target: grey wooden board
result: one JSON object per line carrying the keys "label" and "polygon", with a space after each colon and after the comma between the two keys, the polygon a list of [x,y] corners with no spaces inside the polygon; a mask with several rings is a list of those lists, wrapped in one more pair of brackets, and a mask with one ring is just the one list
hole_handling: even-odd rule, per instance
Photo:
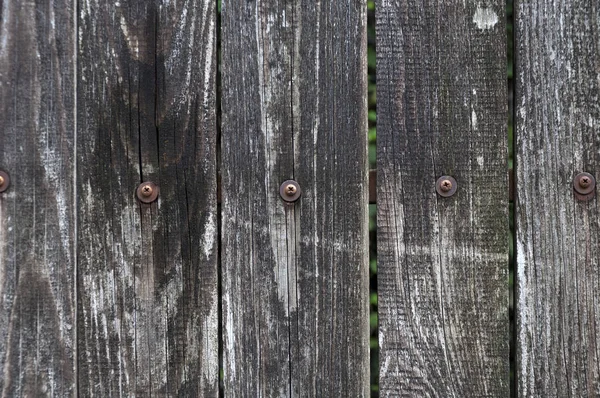
{"label": "grey wooden board", "polygon": [[[377,35],[377,157],[378,292],[380,360],[380,392],[382,396],[428,397],[505,397],[509,395],[508,238],[507,117],[504,1],[451,0],[445,1],[404,0],[398,1],[380,0],[376,5]],[[458,190],[452,198],[442,198],[436,194],[435,182],[441,175],[451,175],[457,180]]]}
{"label": "grey wooden board", "polygon": [[34,2],[4,1],[1,6],[0,43],[0,168],[10,174],[11,184],[8,190],[0,194],[0,365],[0,393],[3,397],[36,396],[73,396],[76,384],[75,353],[75,267],[74,148],[74,2],[67,0]]}
{"label": "grey wooden board", "polygon": [[[216,175],[216,140],[215,99],[216,48],[215,31],[216,5],[213,1],[175,2],[81,1],[78,7],[79,28],[77,101],[78,113],[77,178],[78,202],[78,345],[79,391],[82,396],[148,395],[215,396],[218,392],[218,332]],[[159,200],[149,205],[138,203],[134,193],[138,184],[149,179],[160,186]]]}
{"label": "grey wooden board", "polygon": [[[242,2],[225,0],[222,7],[222,272],[224,371],[225,396],[367,396],[369,391],[367,110],[366,105],[366,2],[357,0],[323,2],[303,1],[283,2],[268,0]],[[294,177],[304,191],[296,205],[285,205],[279,195],[280,183]]]}
{"label": "grey wooden board", "polygon": [[591,397],[600,395],[599,330],[600,313],[599,300],[600,213],[597,199],[587,202],[577,202],[574,197],[572,181],[575,175],[584,171],[600,177],[600,89],[599,74],[600,8],[597,2],[584,0],[520,2],[516,3],[516,68],[517,204],[517,372],[519,395],[525,397]]}

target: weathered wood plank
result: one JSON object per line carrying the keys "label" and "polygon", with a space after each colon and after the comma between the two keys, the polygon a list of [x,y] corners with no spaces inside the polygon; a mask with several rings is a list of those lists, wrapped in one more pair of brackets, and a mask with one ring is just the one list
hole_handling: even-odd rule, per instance
{"label": "weathered wood plank", "polygon": [[73,175],[74,171],[74,43],[75,37],[74,2],[67,0],[50,0],[35,2],[3,2],[1,7],[0,40],[0,168],[10,174],[11,184],[8,190],[0,194],[0,360],[1,367],[0,388],[2,397],[37,396],[72,396],[76,393],[75,344],[75,285],[74,281],[75,255],[74,237],[75,227]]}
{"label": "weathered wood plank", "polygon": [[517,72],[516,89],[517,183],[517,374],[519,395],[525,397],[600,396],[599,331],[597,325],[600,320],[599,261],[600,224],[598,198],[588,202],[579,202],[574,198],[572,181],[575,175],[584,171],[600,177],[600,85],[599,76],[600,6],[597,2],[582,0],[554,1],[540,0],[534,2],[518,0],[516,8],[516,40]]}
{"label": "weathered wood plank", "polygon": [[[378,160],[378,265],[380,368],[380,391],[383,396],[504,397],[509,395],[508,254],[507,104],[506,91],[504,1],[497,0],[484,2],[472,0],[432,1],[414,0],[380,0],[376,9],[377,28]],[[442,198],[436,194],[435,182],[441,175],[451,175],[457,180],[458,190],[452,198]]]}
{"label": "weathered wood plank", "polygon": [[[132,1],[82,1],[79,5],[78,124],[79,259],[78,272],[79,390],[84,396],[143,395],[217,396],[218,392],[218,322],[217,263],[215,74],[215,26],[216,4],[208,0],[192,2]],[[160,186],[159,201],[148,205],[137,202],[134,192],[139,182],[151,180]]]}
{"label": "weathered wood plank", "polygon": [[[264,0],[247,2],[224,0],[222,9],[223,87],[222,159],[222,215],[224,358],[225,396],[367,396],[369,391],[368,256],[368,196],[366,74],[366,2],[355,0],[329,2]],[[294,205],[285,205],[279,195],[280,183],[294,177],[303,189],[302,198]]]}

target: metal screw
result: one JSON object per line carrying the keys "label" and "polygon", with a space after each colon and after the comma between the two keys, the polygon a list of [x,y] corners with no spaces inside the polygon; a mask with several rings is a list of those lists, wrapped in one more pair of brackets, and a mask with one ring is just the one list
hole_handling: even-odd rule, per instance
{"label": "metal screw", "polygon": [[0,170],[0,193],[6,191],[8,188],[10,184],[10,178],[8,174],[4,171]]}
{"label": "metal screw", "polygon": [[293,196],[296,192],[297,191],[296,186],[292,184],[288,184],[285,188],[285,194],[288,196]]}
{"label": "metal screw", "polygon": [[457,189],[457,185],[456,181],[453,177],[449,176],[441,176],[436,182],[436,190],[439,195],[443,197],[449,197],[455,194]]}
{"label": "metal screw", "polygon": [[591,182],[590,178],[586,176],[582,176],[579,180],[579,184],[582,188],[586,188],[590,186]]}
{"label": "metal screw", "polygon": [[447,192],[451,190],[453,185],[451,181],[447,179],[446,179],[441,182],[441,184],[440,189],[445,192]]}
{"label": "metal screw", "polygon": [[576,175],[573,181],[574,194],[577,199],[581,201],[589,201],[595,197],[595,189],[596,181],[593,175],[589,173],[584,172]]}
{"label": "metal screw", "polygon": [[143,196],[148,197],[152,195],[153,191],[152,187],[149,185],[144,185],[142,188],[142,192],[141,192]]}
{"label": "metal screw", "polygon": [[302,192],[299,185],[296,181],[292,180],[284,181],[280,187],[280,195],[284,201],[289,203],[294,202],[300,198]]}
{"label": "metal screw", "polygon": [[144,182],[137,187],[136,193],[138,200],[144,203],[150,203],[156,200],[158,196],[159,192],[159,187],[152,182]]}

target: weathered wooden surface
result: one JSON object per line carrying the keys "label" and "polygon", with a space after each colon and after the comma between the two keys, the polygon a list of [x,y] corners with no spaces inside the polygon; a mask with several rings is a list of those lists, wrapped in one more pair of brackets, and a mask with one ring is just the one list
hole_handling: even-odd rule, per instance
{"label": "weathered wooden surface", "polygon": [[[77,181],[78,199],[78,345],[79,391],[82,396],[151,395],[216,396],[218,388],[218,329],[217,256],[215,84],[215,3],[208,0],[194,2],[83,1],[79,4]],[[139,182],[150,180],[160,185],[159,201],[147,206],[136,201],[134,192]]]}
{"label": "weathered wooden surface", "polygon": [[598,199],[581,203],[574,199],[572,180],[577,173],[586,171],[600,178],[600,91],[599,72],[600,8],[596,1],[576,0],[556,2],[540,0],[535,2],[519,1],[516,8],[517,96],[515,104],[517,147],[517,355],[518,363],[517,374],[519,395],[525,397],[590,397],[600,395],[599,344],[600,298],[599,283],[600,229]]}
{"label": "weathered wooden surface", "polygon": [[[282,2],[267,0],[248,2],[224,0],[222,11],[222,113],[223,200],[222,207],[224,387],[226,396],[367,396],[369,389],[368,258],[367,204],[368,200],[366,83],[366,2],[358,0],[319,2],[308,1]],[[295,206],[285,205],[278,194],[280,185],[287,178],[296,178],[304,193]]]}
{"label": "weathered wooden surface", "polygon": [[[506,122],[507,118],[504,1],[464,1],[380,0],[376,9],[377,28],[378,160],[378,265],[380,368],[380,390],[382,396],[435,397],[505,397],[509,395],[508,244],[508,194]],[[452,175],[458,182],[458,192],[450,199],[436,195],[435,182],[441,175]]]}
{"label": "weathered wooden surface", "polygon": [[25,2],[4,1],[1,6],[0,42],[0,168],[11,174],[11,187],[0,195],[0,361],[1,367],[0,388],[2,397],[33,396],[69,396],[75,393],[76,380],[75,359],[75,304],[74,187],[74,27],[73,2],[69,0]]}

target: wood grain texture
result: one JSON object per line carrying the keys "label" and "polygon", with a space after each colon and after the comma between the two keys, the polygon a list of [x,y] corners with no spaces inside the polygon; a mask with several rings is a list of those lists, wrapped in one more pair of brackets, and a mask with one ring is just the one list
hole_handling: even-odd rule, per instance
{"label": "wood grain texture", "polygon": [[581,0],[557,1],[517,1],[516,10],[516,46],[517,64],[516,95],[517,175],[517,372],[519,397],[600,397],[599,329],[600,313],[599,268],[600,210],[597,199],[587,202],[579,202],[574,198],[572,181],[575,175],[584,170],[600,178],[600,83],[599,79],[600,63],[600,7],[597,2]]}
{"label": "wood grain texture", "polygon": [[11,175],[11,184],[8,190],[0,194],[0,377],[0,395],[4,397],[72,396],[76,393],[75,346],[75,287],[74,278],[75,260],[74,233],[75,229],[73,176],[74,172],[74,42],[75,38],[74,5],[73,1],[50,0],[34,2],[0,2],[0,168]]}
{"label": "wood grain texture", "polygon": [[[332,2],[259,0],[245,2],[224,0],[222,11],[222,112],[222,195],[223,306],[224,384],[226,396],[367,396],[369,391],[368,252],[368,197],[366,73],[366,1],[346,0]],[[296,179],[304,192],[296,205],[285,205],[279,195],[280,183],[289,178]]]}
{"label": "wood grain texture", "polygon": [[[218,392],[218,332],[216,176],[215,22],[216,4],[211,1],[133,1],[81,1],[79,6],[78,116],[77,175],[79,232],[78,255],[78,303],[79,391],[83,396],[216,396]],[[139,204],[134,195],[137,184],[149,180],[160,186],[159,200],[149,205]]]}
{"label": "wood grain texture", "polygon": [[[382,396],[428,397],[505,397],[509,395],[508,240],[507,118],[504,1],[467,1],[380,0],[376,6],[377,34],[377,92],[378,264],[380,371],[380,391]],[[458,183],[458,191],[450,199],[436,195],[435,182],[441,175],[452,175]]]}

